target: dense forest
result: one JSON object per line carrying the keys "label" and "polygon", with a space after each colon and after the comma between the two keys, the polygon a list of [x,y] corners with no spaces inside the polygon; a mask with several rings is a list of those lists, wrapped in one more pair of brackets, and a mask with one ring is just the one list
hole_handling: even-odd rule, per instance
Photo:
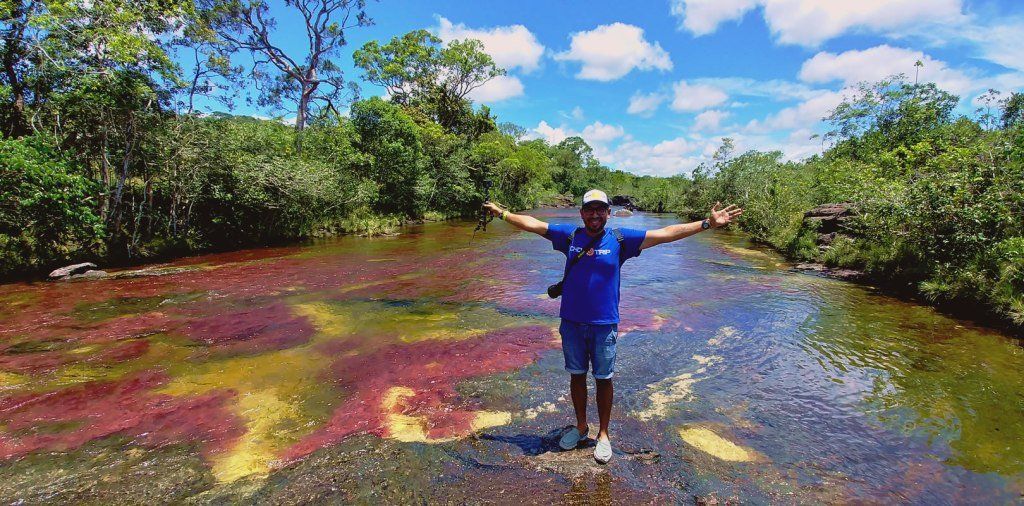
{"label": "dense forest", "polygon": [[[529,208],[556,193],[580,194],[587,187],[610,181],[632,182],[636,177],[600,166],[582,139],[570,138],[556,146],[526,138],[524,128],[498,122],[485,105],[475,106],[466,95],[503,72],[473,39],[445,44],[426,31],[415,31],[382,44],[371,42],[352,54],[365,79],[388,89],[388,98],[361,98],[331,58],[340,58],[346,31],[371,23],[360,1],[287,2],[309,27],[309,55],[290,55],[269,43],[268,34],[277,29],[264,2],[100,2],[4,1],[0,6],[3,35],[0,128],[0,277],[38,273],[66,261],[94,259],[122,262],[346,232],[372,234],[392,230],[404,221],[468,216],[478,211],[488,182],[493,182],[491,198],[517,209]],[[202,114],[194,106],[200,98],[221,101],[226,109],[235,101],[248,100],[273,109],[298,111],[294,124],[222,113]],[[184,69],[171,54],[192,54],[195,65]],[[233,64],[241,56],[253,57],[249,67]]]}
{"label": "dense forest", "polygon": [[[277,28],[265,2],[233,0],[45,1],[0,0],[0,278],[31,276],[68,261],[133,262],[206,250],[234,248],[340,233],[382,234],[408,221],[473,216],[491,182],[490,198],[516,209],[528,209],[560,195],[578,196],[590,186],[633,196],[643,209],[699,219],[717,201],[736,203],[747,209],[738,227],[794,258],[854,268],[944,303],[962,303],[987,308],[1016,323],[1024,323],[1024,96],[991,91],[971,118],[954,114],[960,99],[928,83],[911,84],[901,77],[863,85],[828,116],[823,154],[800,162],[786,161],[781,152],[735,153],[730,139],[690,176],[642,177],[604,167],[584,140],[574,136],[552,146],[468,99],[472,91],[503,72],[473,39],[446,43],[422,29],[345,53],[346,32],[372,23],[363,0],[287,1],[286,6],[305,22],[308,50],[292,55],[270,42]],[[827,249],[816,244],[817,231],[805,224],[804,212],[822,203],[848,203],[854,216]],[[201,112],[196,103],[220,102],[224,111],[241,101],[296,114],[293,122]],[[386,97],[362,98],[352,79],[346,79],[336,61],[351,56],[363,80],[386,88]]]}

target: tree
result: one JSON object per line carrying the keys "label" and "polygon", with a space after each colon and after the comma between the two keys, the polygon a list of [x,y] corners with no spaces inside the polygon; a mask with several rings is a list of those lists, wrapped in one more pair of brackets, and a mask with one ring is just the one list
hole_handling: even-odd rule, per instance
{"label": "tree", "polygon": [[32,29],[30,22],[40,9],[36,1],[6,0],[0,3],[0,65],[3,71],[0,75],[0,89],[5,88],[7,105],[0,117],[2,124],[2,133],[9,137],[22,137],[30,132],[26,109],[27,96],[31,91],[29,84],[31,64],[28,60],[31,49],[29,39]]}
{"label": "tree", "polygon": [[394,38],[384,45],[371,40],[353,54],[354,64],[365,72],[363,77],[367,81],[385,88],[391,101],[398,104],[408,104],[412,99],[424,97],[437,83],[441,40],[426,30],[416,30]]}
{"label": "tree", "polygon": [[1001,123],[1003,128],[1012,128],[1017,126],[1024,125],[1024,93],[1015,92],[1003,102],[1002,107]]}
{"label": "tree", "polygon": [[420,196],[417,191],[422,168],[422,147],[418,137],[416,124],[399,106],[383,101],[378,96],[352,104],[352,124],[357,135],[356,147],[361,152],[369,156],[367,172],[378,188],[374,206],[376,211],[386,214],[400,213],[408,217],[417,217],[420,212]]}
{"label": "tree", "polygon": [[233,50],[230,44],[218,34],[214,27],[218,14],[212,7],[214,0],[197,0],[198,8],[194,9],[184,23],[180,36],[175,37],[173,44],[183,47],[192,63],[191,69],[174,91],[181,97],[176,105],[178,110],[191,115],[195,110],[195,97],[206,96],[218,102],[229,110],[233,110],[234,96],[226,93],[240,85],[244,69],[241,65],[232,65],[231,58]]}
{"label": "tree", "polygon": [[419,107],[448,131],[464,133],[478,131],[467,95],[495,77],[505,74],[484,51],[481,41],[472,39],[452,41],[442,47],[440,39],[424,30],[417,30],[395,38],[383,46],[373,40],[354,53],[355,64],[365,71],[364,78],[370,82],[385,87],[394,102]]}
{"label": "tree", "polygon": [[839,104],[826,119],[832,128],[825,137],[862,144],[877,144],[883,149],[890,149],[895,146],[914,144],[923,135],[951,122],[952,112],[958,101],[958,97],[937,88],[934,83],[914,85],[907,84],[902,74],[874,83],[860,83],[856,93]]}
{"label": "tree", "polygon": [[297,106],[295,128],[298,133],[304,129],[311,114],[317,108],[337,113],[337,103],[346,91],[356,94],[353,86],[346,88],[342,70],[330,60],[348,43],[344,30],[371,25],[372,21],[365,12],[366,0],[286,0],[285,5],[297,11],[303,20],[307,42],[307,50],[304,56],[291,55],[270,38],[276,27],[276,21],[269,13],[269,6],[265,0],[229,0],[213,4],[213,24],[221,35],[235,49],[249,51],[255,58],[251,74],[263,87],[259,102],[263,106],[279,106],[285,100],[294,100]]}

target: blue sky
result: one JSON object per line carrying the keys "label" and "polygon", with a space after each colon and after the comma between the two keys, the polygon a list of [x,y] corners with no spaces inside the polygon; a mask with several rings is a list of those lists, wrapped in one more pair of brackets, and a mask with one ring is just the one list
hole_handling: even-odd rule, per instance
{"label": "blue sky", "polygon": [[[819,119],[841,101],[849,86],[902,72],[914,78],[914,61],[923,61],[919,77],[961,97],[960,113],[972,114],[977,96],[992,87],[1005,93],[1024,90],[1024,3],[1020,0],[983,1],[931,0],[658,0],[635,2],[526,0],[514,2],[384,0],[367,6],[375,25],[348,31],[349,42],[336,62],[346,69],[346,78],[360,82],[364,96],[383,95],[383,90],[360,80],[360,72],[352,67],[351,53],[370,40],[384,40],[424,27],[445,39],[478,38],[508,74],[475,91],[476,102],[488,104],[501,121],[511,121],[528,129],[531,135],[554,143],[569,135],[583,135],[605,165],[639,174],[666,175],[686,174],[712,154],[723,136],[733,137],[739,149],[780,149],[790,159],[800,159],[822,150],[822,140],[810,137],[825,130]],[[282,5],[275,5],[279,41],[288,50],[301,54],[302,39],[287,37],[290,28],[299,29]],[[257,115],[274,114],[240,104],[234,112]]]}

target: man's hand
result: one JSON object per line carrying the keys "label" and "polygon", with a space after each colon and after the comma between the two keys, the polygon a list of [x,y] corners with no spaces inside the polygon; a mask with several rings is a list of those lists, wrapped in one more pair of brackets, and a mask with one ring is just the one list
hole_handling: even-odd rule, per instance
{"label": "man's hand", "polygon": [[730,223],[732,219],[741,215],[744,210],[735,205],[730,205],[723,209],[719,210],[720,202],[716,202],[711,211],[709,219],[710,223],[713,228],[718,228],[726,225]]}
{"label": "man's hand", "polygon": [[500,216],[504,210],[497,205],[492,202],[486,202],[482,205],[484,209],[493,216]]}

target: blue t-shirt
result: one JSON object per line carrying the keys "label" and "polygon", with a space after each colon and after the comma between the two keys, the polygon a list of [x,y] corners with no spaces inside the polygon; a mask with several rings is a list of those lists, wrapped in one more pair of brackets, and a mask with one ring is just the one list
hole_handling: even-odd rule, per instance
{"label": "blue t-shirt", "polygon": [[[620,269],[625,260],[639,255],[641,245],[646,235],[646,230],[619,228],[623,238],[621,256],[619,243],[611,230],[606,228],[603,236],[588,254],[584,254],[569,272],[564,284],[560,312],[560,318],[580,323],[599,324],[619,323]],[[582,228],[566,224],[549,224],[546,237],[552,242],[553,248],[566,254],[566,264],[594,239]],[[578,229],[570,246],[567,239]]]}

